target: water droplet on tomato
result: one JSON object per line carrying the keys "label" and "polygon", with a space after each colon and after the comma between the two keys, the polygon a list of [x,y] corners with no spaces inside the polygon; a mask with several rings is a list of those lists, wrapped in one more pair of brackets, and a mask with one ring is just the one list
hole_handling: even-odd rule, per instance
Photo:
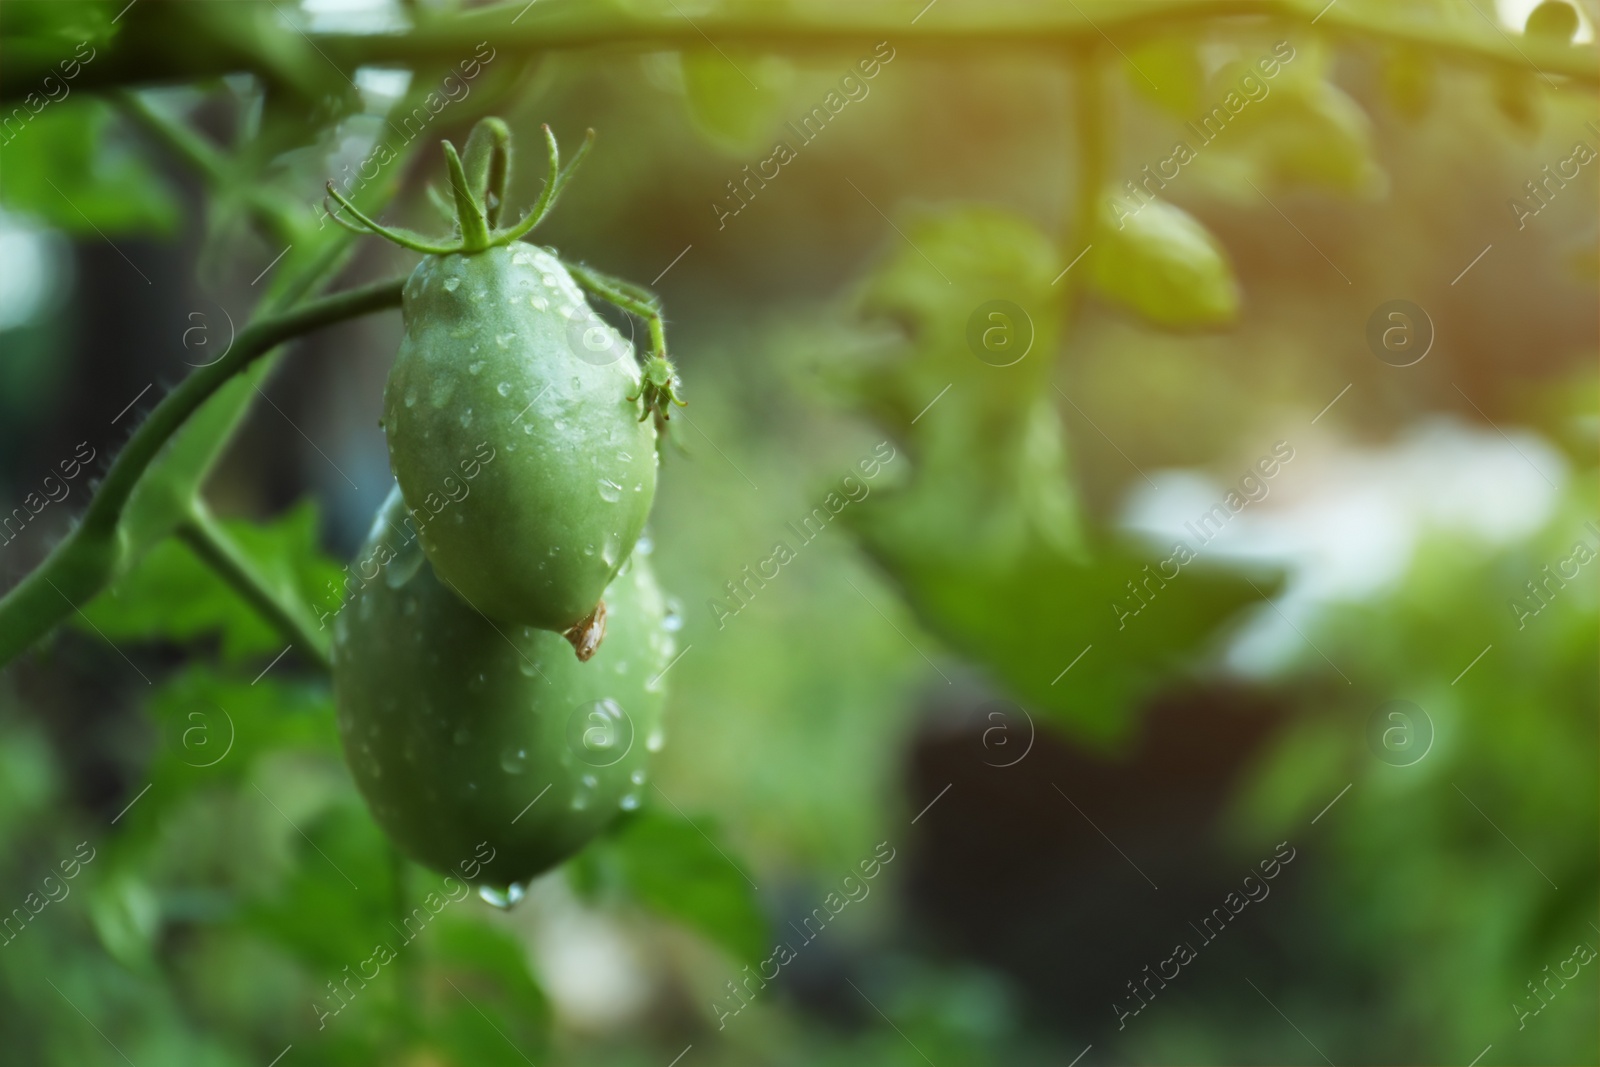
{"label": "water droplet on tomato", "polygon": [[453,292],[460,286],[460,279],[457,277],[447,277],[443,283],[443,288],[448,292]]}
{"label": "water droplet on tomato", "polygon": [[667,597],[665,604],[666,611],[662,624],[663,628],[669,632],[679,632],[683,627],[682,603],[677,597]]}
{"label": "water droplet on tomato", "polygon": [[623,796],[619,803],[619,807],[625,811],[632,811],[638,809],[640,805],[640,800],[638,796],[630,793]]}
{"label": "water droplet on tomato", "polygon": [[514,883],[503,887],[488,885],[481,885],[476,889],[480,899],[491,906],[501,910],[509,910],[519,902],[525,896],[525,888],[521,885]]}
{"label": "water droplet on tomato", "polygon": [[616,502],[621,498],[622,486],[617,483],[603,477],[599,481],[599,495],[606,502]]}
{"label": "water droplet on tomato", "polygon": [[658,727],[651,731],[646,741],[646,750],[653,753],[661,751],[665,743],[665,737],[663,731]]}
{"label": "water droplet on tomato", "polygon": [[511,391],[511,386],[509,382],[500,382],[497,386],[497,393],[503,397],[508,397]]}
{"label": "water droplet on tomato", "polygon": [[526,771],[528,755],[526,749],[508,747],[500,754],[500,765],[507,774],[520,775]]}

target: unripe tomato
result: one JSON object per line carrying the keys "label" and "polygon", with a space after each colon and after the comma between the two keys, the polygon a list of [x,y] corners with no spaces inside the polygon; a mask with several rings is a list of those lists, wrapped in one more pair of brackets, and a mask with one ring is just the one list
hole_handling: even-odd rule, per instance
{"label": "unripe tomato", "polygon": [[[404,337],[385,389],[384,418],[391,464],[430,562],[461,597],[490,618],[563,632],[590,616],[639,536],[653,500],[658,462],[655,427],[639,415],[640,371],[627,344],[595,316],[561,261],[541,248],[519,242],[467,254],[427,255],[408,279],[403,296]],[[606,344],[585,344],[597,333]]]}
{"label": "unripe tomato", "polygon": [[673,651],[662,598],[643,553],[637,551],[605,591],[609,620],[608,638],[592,658],[581,663],[561,636],[546,630],[485,619],[441,583],[418,545],[401,527],[406,512],[397,489],[381,509],[361,557],[364,573],[377,564],[380,573],[354,594],[334,623],[333,674],[338,723],[346,760],[377,822],[407,855],[431,868],[462,874],[464,861],[494,855],[471,880],[486,888],[521,884],[575,853],[623,812],[640,806],[649,753],[661,747],[662,673]]}

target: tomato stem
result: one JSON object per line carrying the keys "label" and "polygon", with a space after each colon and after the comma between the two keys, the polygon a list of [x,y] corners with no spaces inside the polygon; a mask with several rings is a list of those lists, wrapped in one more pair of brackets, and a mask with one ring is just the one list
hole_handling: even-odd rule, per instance
{"label": "tomato stem", "polygon": [[176,535],[226,582],[269,623],[305,655],[325,670],[331,668],[327,635],[311,625],[313,613],[303,599],[292,591],[277,587],[215,518],[202,500],[196,498],[191,501],[191,515],[177,526]]}
{"label": "tomato stem", "polygon": [[161,449],[186,421],[218,389],[251,364],[286,341],[322,327],[400,304],[404,279],[395,278],[310,301],[284,313],[261,319],[241,331],[226,355],[192,372],[158,403],[113,461],[79,522],[35,569],[0,599],[0,667],[92,598],[125,567],[128,547],[119,525],[130,496]]}

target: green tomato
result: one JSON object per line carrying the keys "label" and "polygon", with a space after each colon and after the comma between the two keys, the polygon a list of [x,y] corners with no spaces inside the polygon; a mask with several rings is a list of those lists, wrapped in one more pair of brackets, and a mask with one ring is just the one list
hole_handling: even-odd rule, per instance
{"label": "green tomato", "polygon": [[664,605],[641,545],[605,592],[610,622],[608,640],[588,662],[577,661],[561,635],[529,626],[500,623],[481,616],[440,583],[417,543],[401,529],[405,509],[397,489],[381,509],[361,557],[364,573],[377,563],[380,572],[355,593],[334,622],[333,675],[338,724],[346,760],[375,820],[407,855],[426,866],[464,876],[493,900],[495,887],[515,887],[574,854],[620,815],[641,803],[649,754],[661,747],[662,674],[673,651]]}
{"label": "green tomato", "polygon": [[385,389],[384,418],[391,464],[423,546],[438,576],[489,618],[559,631],[575,627],[595,613],[603,592],[633,548],[653,502],[658,462],[655,427],[639,416],[640,373],[629,345],[596,316],[561,262],[541,248],[521,242],[468,254],[429,255],[408,278],[403,297],[404,337]]}

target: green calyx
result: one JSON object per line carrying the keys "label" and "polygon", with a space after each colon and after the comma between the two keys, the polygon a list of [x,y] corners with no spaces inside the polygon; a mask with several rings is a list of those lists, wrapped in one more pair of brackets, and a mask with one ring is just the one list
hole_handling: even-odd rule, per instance
{"label": "green calyx", "polygon": [[448,167],[452,197],[447,199],[430,186],[429,195],[446,219],[457,226],[459,240],[455,243],[442,243],[405,228],[384,226],[364,214],[329,182],[326,194],[356,221],[352,222],[330,209],[330,217],[352,232],[376,234],[413,251],[430,255],[474,254],[521,239],[542,221],[592,145],[595,131],[588,130],[583,144],[564,169],[560,164],[558,144],[548,125],[542,127],[548,150],[548,173],[544,188],[532,209],[519,221],[505,228],[498,228],[510,177],[512,156],[509,129],[502,119],[490,117],[475,124],[462,155],[449,140],[442,143]]}

